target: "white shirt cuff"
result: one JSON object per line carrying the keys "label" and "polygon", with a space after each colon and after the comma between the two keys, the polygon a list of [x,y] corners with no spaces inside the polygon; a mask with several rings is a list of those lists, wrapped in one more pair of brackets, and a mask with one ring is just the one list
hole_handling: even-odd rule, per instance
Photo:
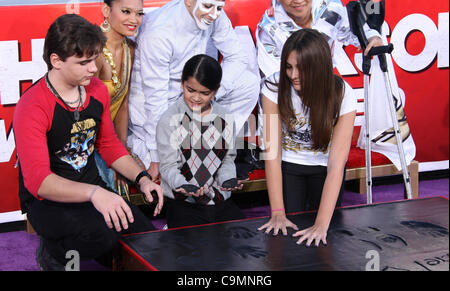
{"label": "white shirt cuff", "polygon": [[150,154],[151,162],[160,162],[159,157],[157,150],[150,150]]}

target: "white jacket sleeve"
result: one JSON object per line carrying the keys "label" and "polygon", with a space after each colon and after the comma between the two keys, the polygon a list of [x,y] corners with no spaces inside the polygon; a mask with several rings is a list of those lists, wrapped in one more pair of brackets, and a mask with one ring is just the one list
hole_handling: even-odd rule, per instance
{"label": "white jacket sleeve", "polygon": [[280,70],[280,60],[281,52],[277,46],[275,41],[273,37],[263,28],[258,25],[256,32],[257,51],[257,55],[258,65],[262,73],[267,77]]}
{"label": "white jacket sleeve", "polygon": [[214,30],[211,36],[214,46],[219,50],[223,57],[222,64],[223,75],[220,89],[224,94],[217,94],[217,99],[226,95],[235,87],[235,83],[239,78],[243,71],[246,70],[248,64],[247,59],[241,47],[239,39],[233,28],[230,20],[223,11],[219,17],[214,23]]}
{"label": "white jacket sleeve", "polygon": [[[335,30],[334,34],[335,40],[345,45],[352,45],[357,47],[361,45],[360,44],[358,39],[351,30],[347,11],[346,7],[342,3],[339,5],[335,3],[328,5],[327,10],[330,12],[336,12],[339,16],[338,20],[335,26]],[[369,39],[374,36],[380,37],[380,35],[377,31],[372,29],[366,24],[365,24],[363,28],[367,39]],[[325,18],[319,19],[322,21],[326,21],[327,13],[324,14]]]}
{"label": "white jacket sleeve", "polygon": [[162,113],[167,110],[168,106],[169,80],[169,72],[170,58],[172,49],[170,44],[166,39],[153,37],[147,39],[139,44],[141,52],[140,56],[142,83],[142,88],[145,98],[144,107],[146,116],[146,120],[144,124],[145,134],[145,144],[150,153],[152,162],[159,162],[156,139],[156,130],[157,124]]}

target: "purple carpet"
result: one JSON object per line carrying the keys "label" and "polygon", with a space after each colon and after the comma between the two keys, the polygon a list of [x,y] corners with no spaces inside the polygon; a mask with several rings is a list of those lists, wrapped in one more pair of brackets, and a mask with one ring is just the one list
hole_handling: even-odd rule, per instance
{"label": "purple carpet", "polygon": [[[39,270],[35,260],[35,252],[39,242],[37,235],[28,234],[24,231],[0,233],[0,271],[34,271]],[[449,197],[449,178],[443,179],[420,181],[419,186],[419,198],[435,196]],[[374,203],[401,200],[403,199],[403,184],[396,184],[392,185],[382,185],[373,187],[373,199]],[[366,195],[349,191],[345,191],[342,203],[342,206],[358,205],[366,203]],[[260,217],[270,215],[270,211],[268,206],[262,206],[243,210],[247,217]],[[81,262],[80,269],[84,271],[101,271],[106,269],[94,261]],[[159,230],[165,225],[165,219],[159,219],[152,222]]]}
{"label": "purple carpet", "polygon": [[[400,200],[404,200],[404,184],[382,185],[373,187],[372,194],[374,203],[381,202],[386,202]],[[422,198],[434,196],[438,196],[449,197],[449,179],[426,180],[419,182],[419,198]],[[345,193],[343,197],[342,206],[357,205],[366,203],[366,194],[361,194],[349,191],[345,191]]]}

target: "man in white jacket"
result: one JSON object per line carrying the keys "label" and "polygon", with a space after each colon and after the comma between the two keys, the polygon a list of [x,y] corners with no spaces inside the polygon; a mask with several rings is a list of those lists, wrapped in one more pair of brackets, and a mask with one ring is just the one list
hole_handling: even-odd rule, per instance
{"label": "man in white jacket", "polygon": [[159,160],[156,144],[156,127],[160,117],[165,110],[180,97],[181,89],[181,76],[183,67],[186,61],[195,55],[207,53],[207,49],[211,44],[222,54],[223,79],[216,98],[217,102],[227,107],[234,116],[236,127],[236,133],[240,131],[254,108],[259,96],[260,79],[257,72],[251,72],[248,67],[247,57],[241,47],[229,19],[223,10],[226,0],[173,0],[145,17],[137,41],[136,53],[130,88],[129,103],[130,116],[128,144],[132,151],[141,159],[151,176],[156,180],[159,175]]}
{"label": "man in white jacket", "polygon": [[[332,49],[338,45],[350,45],[359,46],[358,38],[351,32],[346,8],[340,0],[272,0],[271,8],[267,9],[257,27],[256,36],[257,43],[258,63],[260,69],[263,75],[267,77],[280,70],[280,59],[283,46],[288,37],[294,32],[303,28],[313,28],[325,35]],[[366,24],[364,28],[367,37],[369,41],[366,51],[367,52],[374,46],[384,45],[377,31],[372,29]]]}

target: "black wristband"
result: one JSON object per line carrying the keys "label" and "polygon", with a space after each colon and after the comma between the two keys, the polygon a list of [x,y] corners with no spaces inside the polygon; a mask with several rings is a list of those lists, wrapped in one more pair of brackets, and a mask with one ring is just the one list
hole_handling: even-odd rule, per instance
{"label": "black wristband", "polygon": [[145,170],[144,170],[138,174],[135,180],[135,183],[138,187],[139,185],[139,183],[142,177],[147,176],[151,181],[152,179],[152,178],[150,174]]}

